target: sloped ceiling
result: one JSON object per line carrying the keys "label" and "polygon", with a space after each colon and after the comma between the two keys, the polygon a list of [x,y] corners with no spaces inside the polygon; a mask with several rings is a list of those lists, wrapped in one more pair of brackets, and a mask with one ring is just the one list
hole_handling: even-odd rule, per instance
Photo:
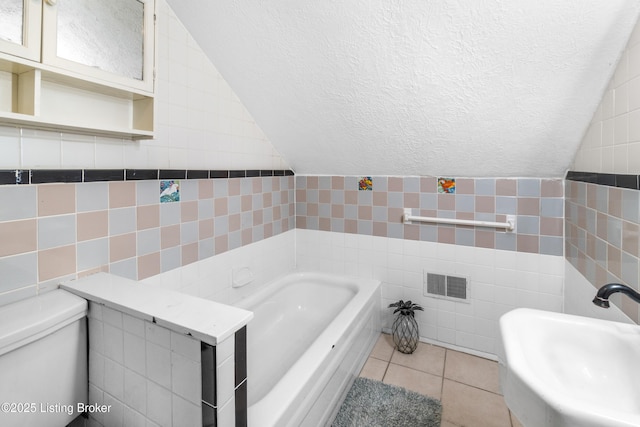
{"label": "sloped ceiling", "polygon": [[561,177],[570,166],[583,134],[601,98],[640,11],[640,0],[346,0],[167,0],[170,6],[237,94],[269,139],[298,174],[345,174]]}

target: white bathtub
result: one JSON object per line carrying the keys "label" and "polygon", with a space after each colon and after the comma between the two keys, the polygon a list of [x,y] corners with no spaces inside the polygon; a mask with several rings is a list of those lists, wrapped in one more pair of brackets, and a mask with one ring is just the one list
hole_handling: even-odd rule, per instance
{"label": "white bathtub", "polygon": [[254,312],[254,318],[247,327],[248,411],[249,427],[286,426],[321,426],[332,420],[349,387],[359,372],[381,331],[380,310],[380,281],[367,280],[312,273],[294,273],[273,281],[257,292],[235,305]]}

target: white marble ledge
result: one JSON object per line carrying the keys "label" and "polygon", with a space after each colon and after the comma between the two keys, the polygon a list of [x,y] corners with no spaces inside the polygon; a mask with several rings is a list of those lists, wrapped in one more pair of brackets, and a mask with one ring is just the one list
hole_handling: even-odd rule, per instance
{"label": "white marble ledge", "polygon": [[248,323],[253,317],[253,312],[169,290],[158,288],[132,280],[105,273],[98,273],[78,280],[62,283],[61,288],[89,300],[144,320],[154,322],[158,325],[182,334],[188,335],[214,346],[223,341]]}

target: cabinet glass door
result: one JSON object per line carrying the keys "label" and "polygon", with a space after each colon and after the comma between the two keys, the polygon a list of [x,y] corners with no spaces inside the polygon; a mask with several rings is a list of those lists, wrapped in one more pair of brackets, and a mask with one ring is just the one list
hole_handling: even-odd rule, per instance
{"label": "cabinet glass door", "polygon": [[22,45],[23,43],[23,31],[24,25],[23,21],[24,11],[24,7],[23,0],[2,0],[0,3],[0,38],[6,41]]}
{"label": "cabinet glass door", "polygon": [[44,16],[43,63],[62,67],[68,70],[127,85],[143,88],[152,79],[154,27],[153,23],[154,3],[149,0],[58,0],[51,5],[45,4]]}
{"label": "cabinet glass door", "polygon": [[0,51],[13,55],[35,60],[40,60],[40,28],[41,0],[0,0]]}
{"label": "cabinet glass door", "polygon": [[144,4],[137,0],[59,0],[57,16],[57,56],[72,61],[134,79],[143,80],[143,64]]}

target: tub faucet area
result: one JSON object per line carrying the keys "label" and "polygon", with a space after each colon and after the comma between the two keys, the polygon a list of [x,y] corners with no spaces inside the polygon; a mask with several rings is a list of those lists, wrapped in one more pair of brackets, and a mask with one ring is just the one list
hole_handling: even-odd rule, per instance
{"label": "tub faucet area", "polygon": [[640,294],[631,288],[625,285],[617,283],[610,283],[601,287],[598,291],[594,299],[593,298],[593,303],[600,307],[605,308],[609,308],[609,297],[614,293],[620,292],[626,295],[636,302],[640,304]]}

